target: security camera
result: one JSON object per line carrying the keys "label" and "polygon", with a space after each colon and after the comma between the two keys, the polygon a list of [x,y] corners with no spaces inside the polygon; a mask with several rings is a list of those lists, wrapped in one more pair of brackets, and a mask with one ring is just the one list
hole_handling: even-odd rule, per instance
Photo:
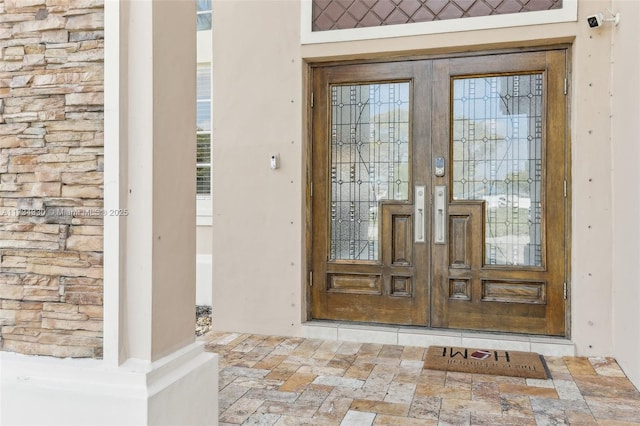
{"label": "security camera", "polygon": [[608,10],[607,9],[608,14],[612,17],[606,18],[603,13],[598,13],[591,15],[587,17],[587,23],[590,28],[599,28],[606,22],[613,22],[616,27],[620,20],[620,14],[615,12],[615,14]]}
{"label": "security camera", "polygon": [[598,14],[591,15],[587,17],[587,22],[590,28],[597,28],[602,26],[604,21],[604,17],[602,13],[596,13]]}

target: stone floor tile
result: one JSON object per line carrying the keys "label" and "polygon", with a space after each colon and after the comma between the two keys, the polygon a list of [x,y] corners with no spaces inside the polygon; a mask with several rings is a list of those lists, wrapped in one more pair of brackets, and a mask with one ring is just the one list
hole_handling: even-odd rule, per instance
{"label": "stone floor tile", "polygon": [[272,353],[273,355],[290,354],[302,343],[307,339],[293,337],[291,338],[287,338],[275,347]]}
{"label": "stone floor tile", "polygon": [[415,395],[424,396],[429,396],[443,398],[460,399],[467,400],[471,400],[471,396],[472,392],[470,388],[468,389],[448,388],[443,386],[437,385],[432,385],[419,383],[416,387]]}
{"label": "stone floor tile", "polygon": [[381,365],[377,365],[364,383],[363,388],[364,389],[372,391],[387,391],[387,390],[395,375],[394,371],[388,372],[383,368],[379,368]]}
{"label": "stone floor tile", "polygon": [[287,363],[294,364],[301,366],[319,367],[323,367],[327,365],[329,361],[328,357],[324,359],[322,358],[314,358],[310,356],[299,355],[295,354],[290,354],[292,355],[287,356],[286,361]]}
{"label": "stone floor tile", "polygon": [[363,380],[367,379],[373,369],[375,365],[370,363],[354,363],[346,371],[343,377],[347,378],[351,378]]}
{"label": "stone floor tile", "polygon": [[500,404],[503,416],[514,417],[534,418],[534,414],[530,399],[527,395],[501,395]]}
{"label": "stone floor tile", "polygon": [[336,352],[336,355],[353,355],[355,360],[355,355],[357,355],[359,351],[362,346],[362,343],[354,342],[344,342],[344,340]]}
{"label": "stone floor tile", "polygon": [[344,387],[354,389],[361,388],[365,382],[361,380],[340,377],[328,376],[317,376],[312,383],[319,384],[336,387]]}
{"label": "stone floor tile", "polygon": [[615,360],[615,359],[608,357],[599,357],[597,358],[589,358],[589,360],[596,371],[598,375],[612,377],[626,377],[624,373]]}
{"label": "stone floor tile", "polygon": [[325,342],[319,339],[306,339],[292,351],[293,355],[304,357],[309,357],[316,352],[319,347]]}
{"label": "stone floor tile", "polygon": [[334,425],[339,423],[348,411],[353,401],[353,398],[343,397],[338,397],[330,394],[314,415],[314,420],[316,419],[323,422],[333,422]]}
{"label": "stone floor tile", "polygon": [[302,404],[278,401],[264,401],[264,403],[255,410],[260,413],[265,413],[299,417],[297,418],[310,419],[318,411],[318,407]]}
{"label": "stone floor tile", "polygon": [[305,365],[301,365],[297,372],[301,373],[318,375],[319,376],[335,376],[342,377],[347,370],[343,368],[338,368],[325,366]]}
{"label": "stone floor tile", "polygon": [[506,416],[488,413],[476,412],[472,412],[470,415],[470,425],[513,426],[536,426],[536,422],[534,417],[515,417],[506,415]]}
{"label": "stone floor tile", "polygon": [[287,338],[280,336],[268,336],[264,339],[263,339],[259,346],[263,346],[272,349],[274,348],[285,340]]}
{"label": "stone floor tile", "polygon": [[471,389],[471,385],[473,382],[473,374],[468,373],[452,372],[447,372],[445,384],[445,387],[449,388],[462,389]]}
{"label": "stone floor tile", "polygon": [[377,357],[380,351],[384,345],[383,344],[371,343],[363,343],[360,348],[358,352],[358,357]]}
{"label": "stone floor tile", "polygon": [[545,357],[546,364],[551,374],[553,380],[574,380],[570,373],[564,360],[562,357]]}
{"label": "stone floor tile", "polygon": [[255,399],[241,398],[220,414],[220,421],[225,422],[241,424],[251,416],[265,401]]}
{"label": "stone floor tile", "polygon": [[437,421],[439,418],[439,414],[442,403],[442,398],[430,396],[424,396],[416,395],[411,404],[409,412],[409,417]]}
{"label": "stone floor tile", "polygon": [[235,333],[221,332],[211,331],[213,332],[207,333],[205,337],[207,342],[207,346],[214,345],[219,345],[224,346],[228,345],[241,335],[240,333]]}
{"label": "stone floor tile", "polygon": [[578,387],[574,381],[564,380],[554,380],[553,382],[557,393],[559,398],[565,400],[584,400],[584,399]]}
{"label": "stone floor tile", "polygon": [[325,359],[330,360],[335,356],[337,351],[342,344],[342,341],[324,341],[317,349],[313,354],[312,357],[316,359]]}
{"label": "stone floor tile", "polygon": [[363,399],[382,402],[387,394],[386,390],[373,390],[361,388],[359,389],[355,389],[344,387],[335,387],[331,392],[331,396],[338,397],[357,399]]}
{"label": "stone floor tile", "polygon": [[376,426],[436,426],[439,422],[436,420],[419,419],[407,417],[393,416],[381,414],[377,414],[373,424]]}
{"label": "stone floor tile", "polygon": [[279,391],[302,392],[318,375],[312,374],[302,373],[297,371],[292,375],[280,386]]}
{"label": "stone floor tile", "polygon": [[324,402],[329,395],[331,391],[316,389],[305,389],[300,395],[296,401],[297,403],[320,407]]}
{"label": "stone floor tile", "polygon": [[419,374],[420,372],[423,368],[423,361],[419,360],[410,360],[402,359],[400,363],[400,369],[405,370],[411,371],[414,375],[414,377],[417,372]]}
{"label": "stone floor tile", "polygon": [[386,397],[384,399],[385,402],[394,403],[404,404],[409,405],[414,397],[416,386],[415,384],[401,383],[392,382],[388,388]]}
{"label": "stone floor tile", "polygon": [[404,346],[392,345],[384,345],[378,355],[379,358],[384,358],[401,359],[404,350]]}
{"label": "stone floor tile", "polygon": [[252,388],[246,393],[245,397],[253,399],[259,399],[267,401],[286,402],[294,402],[299,396],[299,394],[292,392],[285,392],[277,390],[261,389]]}
{"label": "stone floor tile", "polygon": [[531,403],[536,421],[540,425],[551,425],[566,424],[568,423],[567,412],[590,414],[590,411],[585,401],[570,401],[555,399],[549,399],[530,397]]}
{"label": "stone floor tile", "polygon": [[530,386],[546,388],[555,388],[554,381],[550,379],[534,379],[528,378],[525,380],[527,386]]}
{"label": "stone floor tile", "polygon": [[283,381],[266,379],[255,378],[243,377],[237,377],[232,383],[238,385],[248,388],[269,389],[276,389],[280,387],[283,383]]}
{"label": "stone floor tile", "polygon": [[302,419],[298,417],[292,416],[286,416],[282,415],[279,419],[274,426],[334,426],[337,424],[329,420],[325,420],[315,417],[308,419]]}
{"label": "stone floor tile", "polygon": [[562,357],[569,371],[573,377],[580,376],[593,376],[597,375],[596,371],[592,365],[586,357]]}
{"label": "stone floor tile", "polygon": [[533,425],[640,425],[640,395],[612,358],[545,357],[554,380],[525,379],[512,377],[424,370],[421,359],[426,349],[391,345],[354,343],[233,333],[214,333],[202,337],[206,342],[206,350],[219,353],[219,424],[292,425],[334,426],[339,424],[420,425]]}
{"label": "stone floor tile", "polygon": [[249,388],[233,384],[230,384],[220,391],[218,395],[218,406],[219,412],[223,412],[226,410],[245,394],[248,392]]}
{"label": "stone floor tile", "polygon": [[442,400],[441,411],[455,411],[472,413],[470,412],[478,412],[498,414],[502,414],[502,408],[500,403],[495,403],[480,401],[462,400],[443,398]]}
{"label": "stone floor tile", "polygon": [[438,425],[441,426],[462,426],[471,425],[470,420],[471,414],[466,411],[451,410],[447,409],[442,409],[439,414]]}
{"label": "stone floor tile", "polygon": [[350,410],[363,411],[398,416],[408,416],[410,405],[407,403],[398,403],[374,401],[370,400],[355,399],[350,406]]}
{"label": "stone floor tile", "polygon": [[473,382],[484,382],[512,384],[526,385],[526,380],[525,378],[506,376],[501,376],[482,374],[473,374],[472,377]]}
{"label": "stone floor tile", "polygon": [[339,426],[365,426],[372,425],[375,418],[375,413],[364,412],[349,410],[344,417]]}
{"label": "stone floor tile", "polygon": [[605,423],[611,421],[616,421],[635,422],[640,424],[640,398],[629,400],[621,398],[609,398],[585,396],[585,399],[594,417],[600,422]]}
{"label": "stone floor tile", "polygon": [[234,352],[239,352],[246,353],[250,352],[256,348],[266,337],[265,336],[251,335],[245,339],[238,343],[232,350]]}
{"label": "stone floor tile", "polygon": [[265,369],[259,369],[243,367],[231,366],[232,367],[227,367],[222,370],[221,369],[221,373],[231,374],[238,377],[242,377],[261,378],[267,377],[272,371]]}
{"label": "stone floor tile", "polygon": [[423,361],[427,348],[418,347],[410,346],[406,346],[403,350],[401,357],[402,360],[406,360]]}
{"label": "stone floor tile", "polygon": [[543,388],[523,385],[499,384],[500,394],[505,394],[522,395],[533,396],[541,398],[558,399],[558,395],[555,388]]}
{"label": "stone floor tile", "polygon": [[269,354],[261,360],[254,365],[253,368],[260,369],[272,370],[281,363],[287,358],[285,355],[275,355]]}
{"label": "stone floor tile", "polygon": [[475,401],[481,401],[497,403],[501,402],[499,385],[498,383],[484,382],[472,382],[471,399]]}
{"label": "stone floor tile", "polygon": [[277,414],[267,413],[253,413],[242,425],[261,426],[272,426],[277,423],[281,416]]}
{"label": "stone floor tile", "polygon": [[420,375],[418,384],[419,383],[434,385],[439,385],[444,386],[446,381],[447,373],[443,371],[431,370],[423,369]]}
{"label": "stone floor tile", "polygon": [[587,413],[579,412],[575,412],[571,410],[566,410],[565,413],[567,420],[570,425],[589,426],[597,426],[598,423],[591,413]]}
{"label": "stone floor tile", "polygon": [[600,376],[581,376],[574,379],[583,397],[599,397],[620,398],[636,400],[640,400],[640,394],[629,380],[625,378]]}
{"label": "stone floor tile", "polygon": [[330,359],[326,366],[331,368],[335,368],[340,369],[344,372],[345,371],[352,366],[355,359],[355,355],[340,355],[336,354],[333,358]]}

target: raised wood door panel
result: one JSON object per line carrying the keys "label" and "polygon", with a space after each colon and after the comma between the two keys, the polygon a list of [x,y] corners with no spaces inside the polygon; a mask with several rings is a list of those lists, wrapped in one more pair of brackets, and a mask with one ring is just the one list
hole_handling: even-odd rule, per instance
{"label": "raised wood door panel", "polygon": [[565,190],[566,168],[565,51],[553,51],[442,60],[434,64],[435,76],[434,95],[440,104],[434,111],[434,119],[441,125],[434,129],[434,151],[447,154],[450,173],[438,182],[448,187],[448,240],[446,245],[434,245],[432,325],[437,327],[500,331],[550,335],[565,335],[565,328],[566,205]]}
{"label": "raised wood door panel", "polygon": [[[323,67],[313,69],[313,112],[312,173],[313,185],[312,210],[312,318],[394,324],[426,325],[428,321],[429,292],[428,275],[429,243],[414,243],[415,218],[413,201],[415,185],[424,185],[429,171],[416,163],[417,157],[425,158],[429,140],[428,121],[420,118],[430,116],[430,106],[424,100],[430,87],[426,81],[431,63],[417,61],[392,63]],[[423,217],[422,229],[428,230],[427,218]]]}

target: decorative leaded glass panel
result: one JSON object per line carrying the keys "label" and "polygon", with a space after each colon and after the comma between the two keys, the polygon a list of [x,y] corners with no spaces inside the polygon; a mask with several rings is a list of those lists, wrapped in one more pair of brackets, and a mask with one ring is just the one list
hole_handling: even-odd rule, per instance
{"label": "decorative leaded glass panel", "polygon": [[403,24],[495,15],[522,13],[561,9],[563,4],[563,0],[312,0],[312,31],[322,31]]}
{"label": "decorative leaded glass panel", "polygon": [[409,120],[410,104],[409,100],[410,84],[406,82],[392,83],[345,85],[332,85],[331,90],[331,123],[330,127],[331,149],[331,216],[331,230],[330,259],[378,260],[379,220],[379,203],[384,200],[408,200],[409,186]]}
{"label": "decorative leaded glass panel", "polygon": [[453,200],[485,200],[485,244],[484,263],[490,265],[505,265],[538,266],[542,265],[542,227],[541,210],[543,121],[542,117],[543,99],[543,74],[534,74],[453,79],[453,120],[452,149],[453,171]]}

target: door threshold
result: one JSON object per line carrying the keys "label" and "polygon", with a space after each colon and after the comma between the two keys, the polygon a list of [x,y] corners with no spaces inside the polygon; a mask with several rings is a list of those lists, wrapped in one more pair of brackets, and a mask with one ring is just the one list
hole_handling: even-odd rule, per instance
{"label": "door threshold", "polygon": [[453,330],[386,325],[372,325],[315,320],[303,323],[304,337],[309,338],[395,345],[425,347],[437,345],[470,347],[475,348],[535,352],[547,356],[576,356],[575,344],[570,340],[563,338],[533,335],[517,335],[511,334]]}

